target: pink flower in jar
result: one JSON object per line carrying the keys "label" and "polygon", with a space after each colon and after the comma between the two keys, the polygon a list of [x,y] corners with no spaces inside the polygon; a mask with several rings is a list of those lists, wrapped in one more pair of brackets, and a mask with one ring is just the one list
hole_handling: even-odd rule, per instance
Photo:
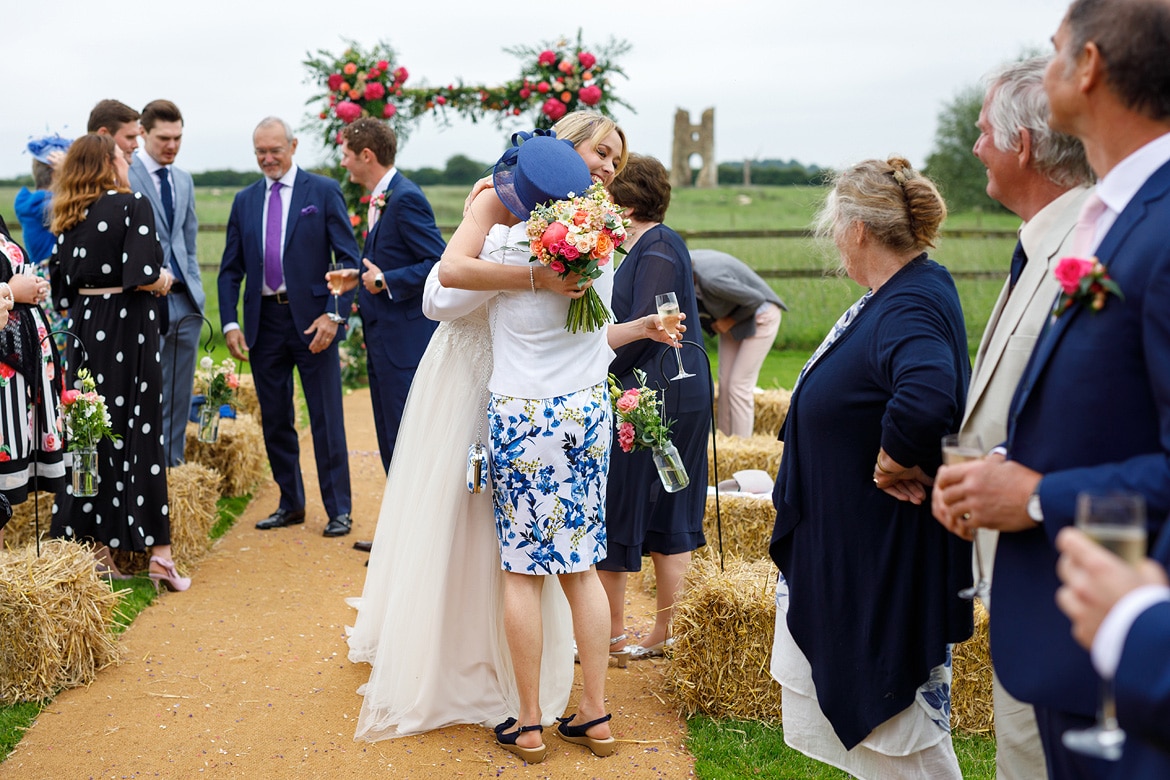
{"label": "pink flower in jar", "polygon": [[625,391],[621,397],[617,400],[616,405],[617,409],[621,412],[628,412],[634,409],[638,406],[640,398],[640,390],[637,388],[632,388]]}
{"label": "pink flower in jar", "polygon": [[64,391],[61,396],[63,405],[69,406],[74,403],[81,395],[80,391],[71,388]]}
{"label": "pink flower in jar", "polygon": [[618,428],[618,436],[619,444],[622,450],[627,453],[632,451],[635,438],[635,429],[633,424],[628,422],[621,422]]}

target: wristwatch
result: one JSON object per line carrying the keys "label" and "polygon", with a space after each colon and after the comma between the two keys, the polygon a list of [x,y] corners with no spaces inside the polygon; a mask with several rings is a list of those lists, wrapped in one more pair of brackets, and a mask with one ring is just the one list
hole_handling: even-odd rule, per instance
{"label": "wristwatch", "polygon": [[375,277],[373,282],[374,286],[379,292],[383,290],[385,286],[383,273],[378,273]]}
{"label": "wristwatch", "polygon": [[1038,488],[1029,497],[1026,504],[1026,511],[1029,517],[1036,523],[1043,523],[1044,519],[1042,509]]}

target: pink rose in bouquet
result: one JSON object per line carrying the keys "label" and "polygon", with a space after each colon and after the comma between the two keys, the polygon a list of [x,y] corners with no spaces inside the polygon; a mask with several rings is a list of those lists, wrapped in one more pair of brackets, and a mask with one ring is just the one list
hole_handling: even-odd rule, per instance
{"label": "pink rose in bouquet", "polygon": [[550,84],[546,81],[540,81],[536,86],[538,92],[542,94],[548,93],[551,89]]}
{"label": "pink rose in bouquet", "polygon": [[378,70],[384,72],[389,69],[389,62],[385,59],[377,61],[376,66]]}
{"label": "pink rose in bouquet", "polygon": [[554,246],[564,240],[568,232],[567,226],[559,222],[553,222],[548,225],[541,236],[541,242],[546,249],[551,251]]}
{"label": "pink rose in bouquet", "polygon": [[543,50],[538,57],[538,64],[542,66],[552,66],[556,61],[556,54],[550,50]]}
{"label": "pink rose in bouquet", "polygon": [[400,85],[408,79],[409,74],[406,68],[400,66],[394,70],[395,84]]}
{"label": "pink rose in bouquet", "polygon": [[591,52],[583,51],[578,54],[578,62],[583,70],[590,70],[596,63],[596,57]]}
{"label": "pink rose in bouquet", "polygon": [[393,117],[397,113],[397,109],[395,105],[391,103],[387,103],[383,109],[383,118],[389,118]]}
{"label": "pink rose in bouquet", "polygon": [[662,400],[659,391],[646,387],[647,374],[639,369],[633,369],[634,376],[639,386],[624,391],[615,374],[608,375],[608,389],[617,425],[618,442],[624,452],[631,452],[637,449],[650,449],[663,447],[670,444],[670,429],[673,424],[662,417]]}
{"label": "pink rose in bouquet", "polygon": [[71,388],[63,391],[61,398],[63,404],[67,406],[73,404],[81,395],[80,391],[76,389]]}
{"label": "pink rose in bouquet", "polygon": [[330,90],[335,91],[339,90],[344,81],[344,77],[339,73],[335,73],[328,75],[327,84]]}
{"label": "pink rose in bouquet", "polygon": [[582,103],[592,106],[598,104],[602,97],[602,90],[596,85],[590,85],[579,90],[578,96]]}
{"label": "pink rose in bouquet", "polygon": [[384,85],[379,82],[368,82],[364,91],[364,99],[369,100],[375,100],[383,98],[385,96],[386,92]]}

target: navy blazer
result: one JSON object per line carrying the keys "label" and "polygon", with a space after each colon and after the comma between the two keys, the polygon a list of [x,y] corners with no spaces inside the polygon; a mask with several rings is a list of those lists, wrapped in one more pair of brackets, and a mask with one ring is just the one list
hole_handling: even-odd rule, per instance
{"label": "navy blazer", "polygon": [[991,625],[991,650],[998,674],[1007,690],[1021,700],[1092,718],[1096,710],[1098,683],[1087,653],[1071,639],[1069,620],[1056,608],[1055,535],[1074,520],[1076,496],[1080,491],[1132,490],[1146,497],[1151,540],[1170,511],[1170,247],[1165,226],[1170,225],[1170,167],[1169,163],[1154,173],[1134,196],[1102,241],[1096,255],[1123,291],[1124,301],[1110,294],[1100,313],[1076,304],[1043,332],[1017,389],[1008,422],[1008,457],[1044,475],[1038,488],[1045,522],[1030,530],[999,535],[993,586],[996,616]]}
{"label": "navy blazer", "polygon": [[[340,186],[337,181],[297,168],[285,230],[283,261],[284,277],[293,321],[306,345],[311,342],[313,336],[304,334],[316,318],[333,310],[333,302],[325,276],[332,256],[348,268],[358,268],[358,249]],[[244,318],[241,326],[249,349],[256,340],[260,322],[260,303],[264,278],[264,202],[267,186],[263,178],[238,192],[234,199],[227,228],[225,247],[218,278],[221,325],[237,322],[237,308],[241,283],[244,283]],[[352,306],[353,291],[339,297],[338,309],[345,317]]]}
{"label": "navy blazer", "polygon": [[423,316],[421,305],[423,288],[429,272],[442,255],[446,246],[436,225],[432,208],[419,187],[400,173],[395,173],[385,190],[387,200],[381,216],[366,237],[364,256],[382,270],[388,295],[384,291],[373,295],[361,284],[358,288],[358,303],[364,326],[369,329],[382,324],[393,328],[396,348],[388,353],[389,360],[397,369],[417,367],[437,323]]}

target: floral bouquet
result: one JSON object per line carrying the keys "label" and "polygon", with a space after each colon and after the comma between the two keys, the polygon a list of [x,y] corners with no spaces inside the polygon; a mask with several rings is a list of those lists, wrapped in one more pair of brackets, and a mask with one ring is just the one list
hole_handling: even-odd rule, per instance
{"label": "floral bouquet", "polygon": [[657,391],[646,386],[647,374],[635,368],[633,372],[640,386],[624,390],[612,373],[608,376],[609,391],[618,423],[617,432],[618,443],[622,450],[627,453],[640,449],[650,449],[661,481],[666,491],[672,493],[684,489],[690,482],[680,454],[670,438],[670,431],[673,421],[665,420],[662,411],[662,402]]}
{"label": "floral bouquet", "polygon": [[1095,257],[1087,259],[1072,257],[1065,257],[1060,260],[1054,272],[1055,276],[1062,288],[1062,292],[1053,311],[1054,317],[1059,317],[1070,309],[1076,302],[1082,302],[1094,313],[1103,310],[1108,295],[1111,294],[1124,301],[1124,296],[1118,284],[1108,275],[1106,267]]}
{"label": "floral bouquet", "polygon": [[229,358],[224,360],[217,366],[210,356],[203,356],[200,361],[199,368],[196,373],[196,379],[205,397],[205,403],[208,408],[218,411],[222,406],[231,404],[236,390],[239,384],[235,363]]}
{"label": "floral bouquet", "polygon": [[[527,224],[527,236],[532,259],[554,270],[564,279],[571,273],[580,274],[579,288],[585,281],[599,278],[602,274],[601,268],[610,262],[615,251],[624,254],[620,247],[625,240],[627,224],[601,183],[594,183],[584,194],[533,208]],[[596,291],[591,286],[583,296],[570,301],[566,325],[568,332],[596,331],[612,320],[612,315]]]}
{"label": "floral bouquet", "polygon": [[68,439],[67,449],[71,452],[82,450],[93,450],[102,438],[116,440],[120,437],[112,432],[110,416],[103,396],[96,392],[96,384],[88,369],[82,368],[76,373],[82,389],[69,388],[62,393],[60,410],[64,420]]}

